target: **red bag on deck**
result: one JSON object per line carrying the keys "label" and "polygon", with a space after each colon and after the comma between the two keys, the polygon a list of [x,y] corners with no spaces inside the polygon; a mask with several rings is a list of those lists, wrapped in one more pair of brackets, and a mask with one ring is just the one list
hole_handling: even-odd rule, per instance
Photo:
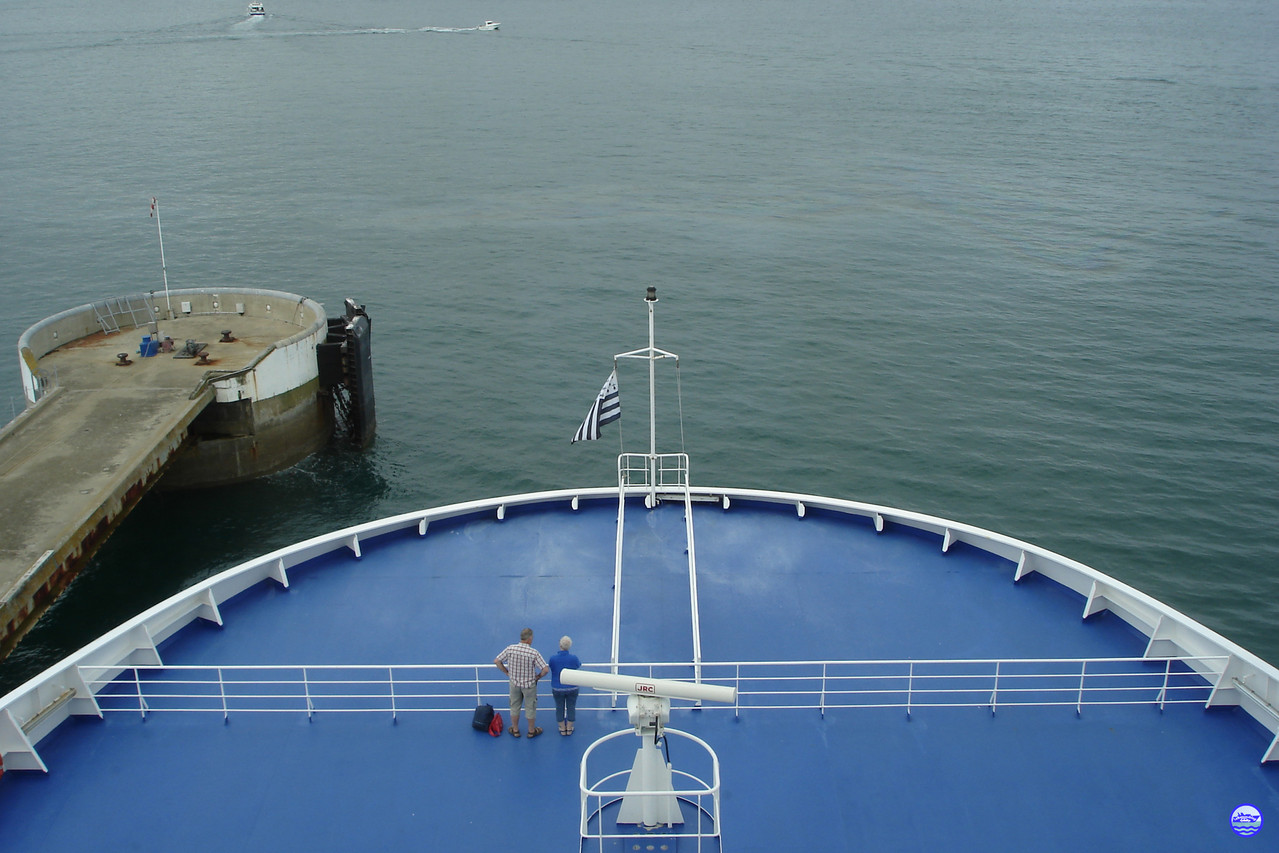
{"label": "red bag on deck", "polygon": [[501,714],[495,712],[488,730],[490,735],[496,737],[502,734],[504,724]]}

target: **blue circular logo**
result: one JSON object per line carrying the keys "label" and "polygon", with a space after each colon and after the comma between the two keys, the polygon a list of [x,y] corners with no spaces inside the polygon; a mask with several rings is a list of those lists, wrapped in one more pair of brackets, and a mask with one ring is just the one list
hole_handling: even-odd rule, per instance
{"label": "blue circular logo", "polygon": [[1231,813],[1231,827],[1238,835],[1246,837],[1256,834],[1262,828],[1263,820],[1260,810],[1249,804],[1242,804]]}

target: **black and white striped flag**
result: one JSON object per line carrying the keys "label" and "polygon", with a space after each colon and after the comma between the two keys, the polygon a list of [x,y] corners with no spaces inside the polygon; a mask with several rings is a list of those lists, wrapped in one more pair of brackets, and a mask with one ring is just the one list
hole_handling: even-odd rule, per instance
{"label": "black and white striped flag", "polygon": [[571,443],[581,440],[595,440],[600,438],[600,427],[619,419],[621,413],[616,368],[614,368],[591,407],[584,421],[577,431]]}

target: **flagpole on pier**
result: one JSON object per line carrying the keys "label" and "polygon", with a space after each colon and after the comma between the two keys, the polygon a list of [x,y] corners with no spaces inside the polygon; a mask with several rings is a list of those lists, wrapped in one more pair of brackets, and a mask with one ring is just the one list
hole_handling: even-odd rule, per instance
{"label": "flagpole on pier", "polygon": [[161,222],[157,199],[154,196],[151,201],[151,216],[156,219],[162,265],[162,273],[166,298],[166,305],[169,315],[169,319],[173,319],[173,315],[167,279],[167,266],[165,262]]}

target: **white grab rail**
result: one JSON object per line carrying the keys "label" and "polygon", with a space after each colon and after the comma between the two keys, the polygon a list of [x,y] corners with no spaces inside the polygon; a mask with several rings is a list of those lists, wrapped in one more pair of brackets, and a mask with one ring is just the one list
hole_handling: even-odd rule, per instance
{"label": "white grab rail", "polygon": [[[1124,658],[832,661],[701,662],[705,682],[736,687],[738,699],[731,710],[818,710],[821,714],[840,709],[900,708],[908,714],[923,708],[1012,707],[1070,706],[1080,713],[1088,706],[1206,704],[1218,682],[1200,671],[1224,672],[1227,657]],[[491,664],[431,665],[240,665],[81,667],[80,672],[101,713],[220,713],[224,718],[233,713],[379,713],[387,714],[468,712],[479,702],[506,698],[508,681],[491,673]],[[622,669],[645,677],[686,676],[696,667],[695,662],[622,665]],[[579,709],[610,709],[608,692],[582,694]],[[589,669],[611,670],[611,663],[587,664]],[[675,700],[673,711],[698,706]]]}

